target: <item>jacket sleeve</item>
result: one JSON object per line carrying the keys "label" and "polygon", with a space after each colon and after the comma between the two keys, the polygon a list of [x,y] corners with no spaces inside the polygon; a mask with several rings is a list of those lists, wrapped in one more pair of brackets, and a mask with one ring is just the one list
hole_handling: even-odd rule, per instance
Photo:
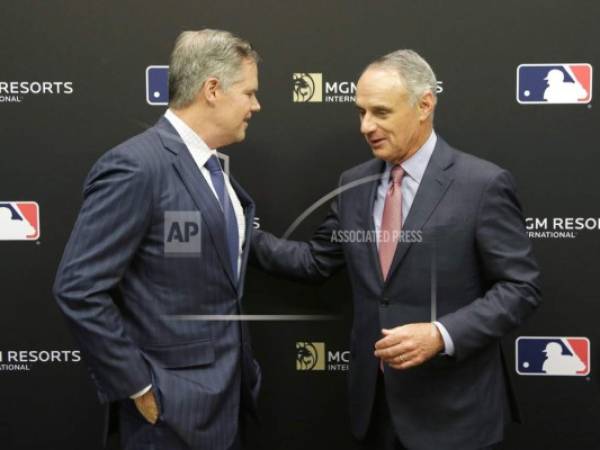
{"label": "jacket sleeve", "polygon": [[540,272],[532,251],[532,246],[527,234],[521,208],[516,195],[514,180],[508,172],[502,171],[490,180],[482,195],[479,207],[476,229],[476,244],[482,266],[482,271],[489,288],[482,297],[454,312],[438,319],[448,331],[455,345],[455,355],[457,359],[463,359],[519,326],[540,304],[541,296],[539,280]]}
{"label": "jacket sleeve", "polygon": [[96,385],[101,403],[126,398],[151,384],[151,372],[139,349],[126,333],[119,308],[115,304],[111,291],[116,288],[135,255],[151,218],[152,194],[149,176],[132,157],[114,149],[102,157],[92,169],[85,183],[83,204],[58,269],[54,286],[54,295],[72,330]]}
{"label": "jacket sleeve", "polygon": [[338,215],[339,203],[339,195],[332,202],[327,216],[315,232],[309,242],[302,242],[280,239],[269,233],[259,230],[254,230],[252,237],[251,263],[270,273],[287,277],[295,280],[317,282],[325,280],[345,264],[342,245],[332,238],[334,234],[339,228],[339,219]]}

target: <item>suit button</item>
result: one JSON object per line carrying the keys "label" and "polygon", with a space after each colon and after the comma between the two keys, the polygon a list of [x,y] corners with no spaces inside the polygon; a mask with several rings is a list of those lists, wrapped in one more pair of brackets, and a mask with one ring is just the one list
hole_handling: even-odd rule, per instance
{"label": "suit button", "polygon": [[384,306],[388,306],[390,302],[389,297],[383,297],[381,300],[381,304]]}

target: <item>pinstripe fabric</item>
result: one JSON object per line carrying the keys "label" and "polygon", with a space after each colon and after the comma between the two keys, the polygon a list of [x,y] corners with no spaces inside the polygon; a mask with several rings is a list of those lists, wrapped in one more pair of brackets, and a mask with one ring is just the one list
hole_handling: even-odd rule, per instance
{"label": "pinstripe fabric", "polygon": [[[161,117],[157,125],[106,153],[93,167],[85,182],[84,201],[58,270],[54,290],[59,305],[66,317],[83,352],[101,402],[129,401],[128,396],[151,383],[159,398],[161,427],[171,432],[190,449],[228,449],[236,435],[241,400],[246,408],[253,409],[260,382],[260,371],[252,356],[246,326],[236,322],[175,321],[164,316],[191,314],[240,314],[248,246],[243,251],[239,281],[233,274],[227,253],[222,213],[215,198],[188,151],[168,121]],[[165,215],[166,211],[200,211],[201,217],[201,254],[182,256],[164,255]],[[232,178],[232,183],[245,210],[248,237],[253,223],[254,207],[252,200]],[[129,421],[123,436],[135,450],[135,435],[142,436]],[[157,448],[169,448],[168,433],[153,433]]]}

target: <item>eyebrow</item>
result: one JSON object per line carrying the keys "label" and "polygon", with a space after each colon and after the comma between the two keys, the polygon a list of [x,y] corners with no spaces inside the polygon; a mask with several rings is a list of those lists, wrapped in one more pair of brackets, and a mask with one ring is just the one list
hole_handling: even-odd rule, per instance
{"label": "eyebrow", "polygon": [[373,108],[374,111],[379,112],[389,112],[392,110],[388,107],[382,106],[377,106]]}
{"label": "eyebrow", "polygon": [[[371,108],[371,109],[376,112],[390,112],[393,110],[392,109],[386,106],[375,106]],[[355,104],[356,109],[361,110],[359,111],[364,111],[369,108],[366,108],[357,104]]]}

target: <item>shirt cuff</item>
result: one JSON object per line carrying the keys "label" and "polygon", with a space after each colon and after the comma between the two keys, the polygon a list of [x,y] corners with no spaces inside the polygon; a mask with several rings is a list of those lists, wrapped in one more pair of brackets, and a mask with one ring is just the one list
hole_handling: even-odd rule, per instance
{"label": "shirt cuff", "polygon": [[448,356],[453,356],[455,352],[454,344],[452,339],[450,335],[444,325],[437,321],[434,322],[434,324],[438,329],[441,335],[444,342],[444,354]]}
{"label": "shirt cuff", "polygon": [[130,399],[135,399],[147,393],[152,387],[152,385],[150,384],[140,391],[130,396]]}

